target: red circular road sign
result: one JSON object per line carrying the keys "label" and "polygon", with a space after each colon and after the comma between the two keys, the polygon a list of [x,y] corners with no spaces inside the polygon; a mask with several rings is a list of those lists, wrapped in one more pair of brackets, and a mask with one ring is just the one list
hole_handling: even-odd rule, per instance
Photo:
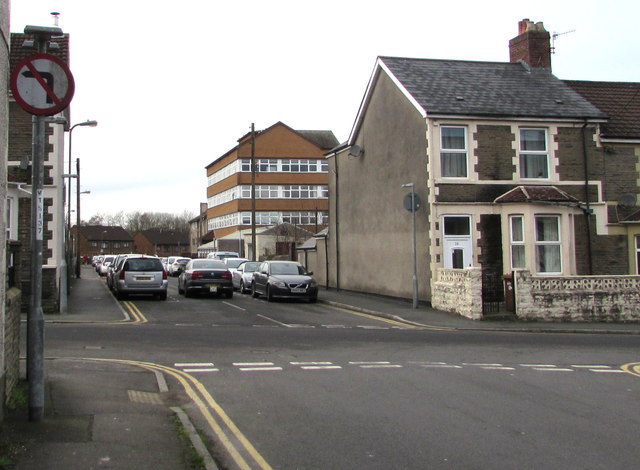
{"label": "red circular road sign", "polygon": [[75,83],[72,75],[66,63],[59,58],[50,54],[40,53],[29,56],[21,61],[13,70],[11,74],[11,89],[14,97],[20,106],[31,114],[48,116],[56,114],[68,107],[75,90]]}

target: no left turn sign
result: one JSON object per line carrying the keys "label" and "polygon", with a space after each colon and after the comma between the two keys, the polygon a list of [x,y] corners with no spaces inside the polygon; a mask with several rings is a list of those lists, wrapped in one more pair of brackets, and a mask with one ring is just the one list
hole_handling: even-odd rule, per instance
{"label": "no left turn sign", "polygon": [[56,114],[68,107],[75,90],[75,85],[73,77],[67,65],[59,58],[50,54],[41,53],[29,56],[20,62],[13,70],[11,76],[11,89],[14,97],[20,106],[31,114],[48,116]]}

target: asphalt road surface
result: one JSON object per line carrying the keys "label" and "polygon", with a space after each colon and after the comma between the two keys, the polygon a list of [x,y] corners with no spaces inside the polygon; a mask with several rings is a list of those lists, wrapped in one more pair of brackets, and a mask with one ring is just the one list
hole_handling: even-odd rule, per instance
{"label": "asphalt road surface", "polygon": [[624,365],[640,361],[640,336],[431,331],[325,305],[294,301],[269,302],[236,293],[232,299],[178,296],[176,279],[171,279],[167,302],[135,298],[118,304],[138,321],[120,324],[48,324],[45,355],[59,357],[98,357],[158,365],[166,373],[169,388],[188,395],[189,388],[201,398],[203,405],[193,402],[185,407],[223,468],[326,469],[626,469],[639,467],[638,439],[640,435],[640,378],[624,369]]}

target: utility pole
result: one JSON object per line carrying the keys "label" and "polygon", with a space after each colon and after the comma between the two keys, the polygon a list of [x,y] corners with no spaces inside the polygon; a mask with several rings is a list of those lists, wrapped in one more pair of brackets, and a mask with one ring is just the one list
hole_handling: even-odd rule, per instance
{"label": "utility pole", "polygon": [[251,232],[252,254],[252,261],[257,261],[256,232],[256,196],[255,192],[256,186],[256,174],[255,151],[255,127],[253,122],[251,125],[251,199]]}

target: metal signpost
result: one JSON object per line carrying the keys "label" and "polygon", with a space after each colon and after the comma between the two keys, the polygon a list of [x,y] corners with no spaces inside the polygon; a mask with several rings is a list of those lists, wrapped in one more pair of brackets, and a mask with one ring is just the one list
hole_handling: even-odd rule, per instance
{"label": "metal signpost", "polygon": [[74,91],[74,81],[70,71],[66,64],[58,58],[46,53],[49,41],[52,36],[62,36],[62,30],[58,27],[26,26],[24,32],[35,37],[34,44],[37,52],[18,63],[11,73],[11,89],[16,102],[33,116],[32,157],[31,245],[31,291],[27,324],[27,376],[29,384],[29,421],[41,421],[44,414],[44,372],[43,363],[44,341],[44,322],[42,306],[42,277],[44,226],[43,211],[45,128],[45,119],[64,110],[70,104]]}
{"label": "metal signpost", "polygon": [[411,187],[411,193],[406,195],[404,201],[404,206],[408,211],[412,212],[412,229],[413,251],[413,275],[412,279],[413,293],[412,305],[413,309],[418,308],[418,291],[417,268],[417,257],[416,234],[416,212],[420,205],[420,198],[415,193],[414,183],[402,184],[402,187]]}

